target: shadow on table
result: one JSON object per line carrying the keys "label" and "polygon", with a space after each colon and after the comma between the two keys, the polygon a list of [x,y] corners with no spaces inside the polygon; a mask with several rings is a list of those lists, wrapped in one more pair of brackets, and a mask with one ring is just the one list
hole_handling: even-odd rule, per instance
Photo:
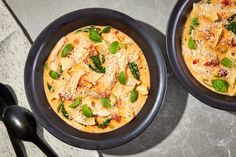
{"label": "shadow on table", "polygon": [[[129,155],[139,153],[149,149],[157,145],[167,138],[177,126],[184,112],[186,106],[188,93],[187,93],[178,82],[175,76],[173,75],[168,77],[168,85],[166,98],[162,108],[159,114],[145,132],[135,139],[128,143],[116,148],[101,151],[97,151],[101,157],[103,152],[105,154],[120,155]],[[151,26],[141,22],[144,27],[154,35],[154,39],[159,43],[164,57],[167,65],[168,73],[171,73],[171,68],[169,63],[167,57],[165,46],[166,37],[160,32]]]}

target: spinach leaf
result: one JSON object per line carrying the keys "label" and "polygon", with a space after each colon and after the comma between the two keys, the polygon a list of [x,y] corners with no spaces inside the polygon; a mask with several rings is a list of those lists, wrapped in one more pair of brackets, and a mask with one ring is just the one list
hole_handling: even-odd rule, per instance
{"label": "spinach leaf", "polygon": [[79,32],[88,32],[92,30],[93,30],[99,33],[101,30],[100,28],[97,28],[93,26],[91,26],[87,27],[78,29],[73,33],[77,34]]}
{"label": "spinach leaf", "polygon": [[47,82],[47,86],[50,92],[54,92],[54,88]]}
{"label": "spinach leaf", "polygon": [[99,57],[99,55],[93,55],[95,56],[91,56],[90,59],[93,63],[94,65],[93,67],[90,63],[89,66],[88,64],[89,68],[98,73],[105,73],[106,72],[106,68],[102,67],[102,63]]}
{"label": "spinach leaf", "polygon": [[57,110],[58,114],[61,110],[63,116],[68,119],[69,119],[69,115],[65,109],[63,101],[62,103],[61,101],[57,108]]}
{"label": "spinach leaf", "polygon": [[63,103],[64,102],[60,102],[60,103],[57,108],[57,112],[59,113],[62,107]]}
{"label": "spinach leaf", "polygon": [[65,118],[69,119],[69,115],[67,111],[65,109],[64,104],[62,104],[61,109],[62,114]]}
{"label": "spinach leaf", "polygon": [[235,21],[231,21],[233,22],[230,22],[227,24],[225,26],[226,29],[232,32],[236,35],[236,22]]}
{"label": "spinach leaf", "polygon": [[105,55],[103,53],[102,58],[101,60],[103,60],[100,62],[105,63]]}
{"label": "spinach leaf", "polygon": [[109,33],[111,28],[111,26],[107,26],[103,28],[101,32],[104,33]]}
{"label": "spinach leaf", "polygon": [[128,62],[128,66],[133,76],[136,80],[140,80],[140,74],[137,64],[133,62],[129,63]]}
{"label": "spinach leaf", "polygon": [[108,126],[111,121],[111,118],[106,119],[103,123],[99,124],[98,123],[98,128],[104,128]]}
{"label": "spinach leaf", "polygon": [[196,26],[200,24],[199,22],[199,18],[197,17],[196,17],[192,19],[191,24],[192,26]]}
{"label": "spinach leaf", "polygon": [[189,35],[191,35],[193,30],[194,30],[194,26],[191,25],[189,31]]}
{"label": "spinach leaf", "polygon": [[236,36],[236,21],[235,20],[236,14],[234,14],[227,19],[228,20],[228,24],[225,25],[225,28],[230,31],[234,33]]}

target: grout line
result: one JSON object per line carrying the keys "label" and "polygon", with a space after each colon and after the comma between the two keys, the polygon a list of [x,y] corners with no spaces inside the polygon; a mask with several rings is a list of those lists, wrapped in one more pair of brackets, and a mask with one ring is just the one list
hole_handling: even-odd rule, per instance
{"label": "grout line", "polygon": [[31,38],[29,34],[23,25],[17,17],[11,8],[7,3],[6,0],[2,0],[2,1],[5,5],[13,17],[16,21],[17,23],[20,27],[27,38],[31,44],[32,45],[33,44],[33,40]]}

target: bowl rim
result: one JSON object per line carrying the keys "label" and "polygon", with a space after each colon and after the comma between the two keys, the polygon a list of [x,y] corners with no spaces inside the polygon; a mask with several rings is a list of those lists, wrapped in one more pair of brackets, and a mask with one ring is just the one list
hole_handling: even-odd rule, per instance
{"label": "bowl rim", "polygon": [[[55,129],[56,125],[51,123],[47,118],[42,118],[39,112],[35,112],[36,108],[36,105],[31,105],[34,103],[34,99],[31,94],[33,89],[29,84],[30,79],[29,70],[30,70],[29,66],[29,62],[33,62],[30,55],[34,49],[40,45],[40,41],[42,36],[46,33],[49,28],[53,27],[56,23],[61,22],[66,18],[82,13],[92,11],[104,11],[108,13],[112,13],[125,19],[132,23],[132,25],[139,28],[143,28],[137,21],[127,15],[117,11],[109,9],[103,8],[88,8],[84,9],[76,10],[66,14],[58,18],[51,23],[45,28],[41,32],[37,37],[34,42],[30,50],[25,64],[24,75],[24,81],[25,91],[28,101],[33,112],[35,116],[47,131],[48,131],[54,136],[60,140],[70,145],[87,149],[106,149],[115,147],[126,143],[141,134],[151,123],[160,110],[165,98],[167,87],[167,74],[166,69],[165,62],[160,49],[158,45],[151,37],[148,32],[142,33],[143,37],[147,40],[149,44],[155,51],[153,53],[157,59],[158,68],[159,72],[159,81],[160,85],[159,89],[155,103],[149,115],[144,119],[140,125],[136,127],[133,131],[128,134],[122,136],[122,138],[116,137],[112,139],[98,141],[87,139],[80,139],[64,132],[59,132]],[[80,140],[76,144],[75,140],[76,141]]]}
{"label": "bowl rim", "polygon": [[[179,55],[177,53],[176,41],[177,37],[176,36],[176,32],[180,29],[176,27],[180,19],[183,18],[182,15],[186,10],[185,10],[187,5],[191,5],[195,2],[199,2],[201,0],[179,0],[175,5],[170,15],[166,31],[167,37],[166,41],[168,56],[171,66],[178,80],[183,87],[192,95],[199,100],[208,105],[215,108],[225,110],[232,111],[236,111],[236,103],[232,101],[225,101],[220,98],[224,97],[226,99],[232,98],[232,96],[228,96],[220,94],[217,93],[208,89],[204,86],[199,83],[202,89],[208,90],[209,94],[202,94],[204,93],[189,80],[191,80],[186,74],[183,69],[180,65],[180,63],[177,59]],[[198,82],[193,75],[192,78]],[[216,96],[214,97],[209,93],[212,93]],[[184,19],[184,23],[185,25],[185,21]],[[181,55],[182,57],[182,53],[181,51]],[[182,30],[181,33],[182,35]]]}

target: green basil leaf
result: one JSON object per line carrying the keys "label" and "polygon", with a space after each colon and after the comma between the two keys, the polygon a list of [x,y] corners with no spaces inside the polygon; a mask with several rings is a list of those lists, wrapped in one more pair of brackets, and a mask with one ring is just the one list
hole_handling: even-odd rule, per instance
{"label": "green basil leaf", "polygon": [[61,57],[63,57],[63,58],[67,56],[72,50],[73,49],[73,45],[70,43],[66,45],[62,50]]}
{"label": "green basil leaf", "polygon": [[211,0],[207,0],[207,4],[211,4]]}
{"label": "green basil leaf", "polygon": [[54,88],[48,83],[47,82],[47,86],[50,92],[54,92]]}
{"label": "green basil leaf", "polygon": [[108,98],[102,97],[101,99],[101,103],[104,108],[110,108],[111,104],[110,106],[110,100]]}
{"label": "green basil leaf", "polygon": [[88,118],[93,116],[92,110],[85,104],[83,105],[82,105],[81,109],[82,107],[82,114]]}
{"label": "green basil leaf", "polygon": [[81,99],[82,98],[77,98],[73,103],[69,105],[69,108],[74,108],[78,107],[79,103],[80,105]]}
{"label": "green basil leaf", "polygon": [[131,92],[130,95],[130,102],[133,103],[137,101],[138,97],[138,92],[135,87]]}
{"label": "green basil leaf", "polygon": [[126,83],[126,79],[125,72],[123,71],[121,72],[120,73],[118,79],[121,84],[125,85]]}
{"label": "green basil leaf", "polygon": [[102,33],[109,33],[110,32],[111,26],[107,26],[102,29]]}
{"label": "green basil leaf", "polygon": [[211,81],[214,89],[219,92],[226,93],[228,92],[229,83],[225,80],[221,79],[215,79]]}
{"label": "green basil leaf", "polygon": [[115,54],[119,49],[120,48],[119,45],[118,41],[115,41],[110,44],[109,49],[111,53],[111,54]]}
{"label": "green basil leaf", "polygon": [[221,64],[228,68],[232,68],[233,67],[233,63],[232,60],[226,57],[224,58],[220,61]]}
{"label": "green basil leaf", "polygon": [[196,49],[196,45],[195,42],[191,36],[188,41],[188,47],[191,49]]}
{"label": "green basil leaf", "polygon": [[50,70],[49,74],[51,78],[55,79],[56,81],[59,77],[59,76],[57,72],[53,70]]}
{"label": "green basil leaf", "polygon": [[128,62],[128,66],[133,76],[136,80],[139,80],[140,78],[140,74],[137,64],[133,62],[129,63]]}
{"label": "green basil leaf", "polygon": [[102,39],[98,32],[95,30],[90,30],[89,33],[89,39],[94,42],[98,43],[102,42]]}

